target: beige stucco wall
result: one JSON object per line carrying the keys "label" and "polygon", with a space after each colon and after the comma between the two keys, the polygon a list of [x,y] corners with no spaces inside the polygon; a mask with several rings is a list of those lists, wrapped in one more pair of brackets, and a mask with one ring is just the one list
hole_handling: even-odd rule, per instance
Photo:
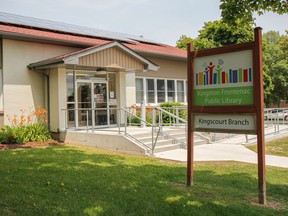
{"label": "beige stucco wall", "polygon": [[[8,39],[3,39],[3,78],[4,106],[4,111],[5,115],[12,115],[16,113],[20,114],[18,110],[23,109],[29,110],[29,108],[39,105],[47,109],[44,104],[47,104],[45,100],[45,78],[41,73],[29,70],[26,66],[32,63],[56,56],[71,52],[77,50],[76,48],[40,43],[27,42]],[[6,117],[4,124],[9,124]]]}
{"label": "beige stucco wall", "polygon": [[173,60],[169,59],[158,58],[156,57],[144,56],[148,59],[160,66],[159,70],[156,72],[138,72],[137,71],[136,76],[143,77],[158,77],[163,78],[182,79],[187,79],[187,65],[186,61]]}

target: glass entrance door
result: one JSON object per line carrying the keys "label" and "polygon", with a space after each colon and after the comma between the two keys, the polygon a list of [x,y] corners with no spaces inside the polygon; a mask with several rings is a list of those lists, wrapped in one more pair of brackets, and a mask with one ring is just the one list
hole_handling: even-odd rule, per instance
{"label": "glass entrance door", "polygon": [[78,121],[77,120],[78,125],[75,126],[80,127],[87,127],[87,125],[92,125],[91,112],[92,105],[91,88],[91,83],[81,82],[77,82],[77,105],[76,114]]}
{"label": "glass entrance door", "polygon": [[95,107],[94,116],[95,126],[99,126],[108,125],[108,117],[107,91],[107,83],[101,83],[95,82],[97,83],[92,83],[93,87],[93,91],[94,95],[93,100],[94,98],[94,109]]}
{"label": "glass entrance door", "polygon": [[104,127],[109,125],[109,121],[108,116],[109,116],[107,94],[107,82],[103,81],[77,81],[77,108],[75,112],[77,118],[76,123],[77,121],[76,127],[100,127]]}

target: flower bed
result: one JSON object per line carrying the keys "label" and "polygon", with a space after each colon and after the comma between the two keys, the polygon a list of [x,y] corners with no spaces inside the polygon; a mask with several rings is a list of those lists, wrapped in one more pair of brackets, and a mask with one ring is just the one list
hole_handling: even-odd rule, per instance
{"label": "flower bed", "polygon": [[48,129],[47,125],[47,121],[46,110],[41,108],[39,105],[36,110],[32,109],[26,115],[26,111],[22,109],[20,111],[21,115],[14,114],[14,116],[6,115],[8,121],[12,124],[3,126],[0,130],[0,143],[5,144],[17,144],[31,142],[45,142],[51,139],[51,135]]}

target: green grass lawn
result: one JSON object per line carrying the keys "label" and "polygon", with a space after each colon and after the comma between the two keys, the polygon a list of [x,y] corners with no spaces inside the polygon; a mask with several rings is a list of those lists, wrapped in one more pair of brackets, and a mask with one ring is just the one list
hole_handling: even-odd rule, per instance
{"label": "green grass lawn", "polygon": [[267,167],[267,206],[257,205],[258,199],[257,165],[233,162],[195,163],[195,183],[193,187],[186,187],[186,168],[185,164],[170,162],[146,157],[112,153],[99,150],[67,146],[54,146],[54,147],[0,151],[1,164],[0,169],[0,215],[102,215],[117,216],[138,215],[158,216],[197,215],[201,216],[250,215],[288,215],[288,169]]}
{"label": "green grass lawn", "polygon": [[[268,142],[265,145],[265,153],[271,155],[284,156],[288,157],[288,136]],[[246,147],[250,149],[251,150],[257,152],[257,145],[251,145]]]}

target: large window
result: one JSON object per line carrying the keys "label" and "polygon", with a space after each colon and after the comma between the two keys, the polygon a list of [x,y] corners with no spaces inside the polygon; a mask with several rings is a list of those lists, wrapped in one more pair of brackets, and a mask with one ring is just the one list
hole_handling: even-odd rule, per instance
{"label": "large window", "polygon": [[167,80],[167,90],[168,98],[168,102],[171,102],[175,101],[175,84],[174,80]]}
{"label": "large window", "polygon": [[146,79],[147,93],[147,103],[155,103],[155,92],[154,79]]}
{"label": "large window", "polygon": [[66,78],[67,94],[67,102],[73,102],[75,101],[74,94],[74,86],[75,80],[74,82],[74,77],[73,73],[68,73],[66,74]]}
{"label": "large window", "polygon": [[72,72],[67,72],[66,75],[66,90],[67,100],[66,98],[67,104],[67,109],[66,113],[67,123],[68,124],[67,126],[71,127],[75,126],[75,111],[74,113],[75,105],[75,97],[74,92],[75,84],[74,73]]}
{"label": "large window", "polygon": [[158,103],[166,102],[165,101],[165,80],[162,80],[158,79],[157,82],[157,97]]}
{"label": "large window", "polygon": [[178,80],[177,83],[177,100],[178,102],[182,102],[183,104],[184,100],[184,81],[182,81]]}
{"label": "large window", "polygon": [[142,78],[136,78],[136,103],[141,103],[143,99],[144,100],[148,103],[154,103],[173,102],[177,102],[186,103],[187,85],[187,81],[185,80],[181,80],[175,79],[177,80],[166,79],[152,78],[144,77]]}
{"label": "large window", "polygon": [[136,103],[141,103],[144,99],[144,92],[143,79],[141,78],[136,78]]}

